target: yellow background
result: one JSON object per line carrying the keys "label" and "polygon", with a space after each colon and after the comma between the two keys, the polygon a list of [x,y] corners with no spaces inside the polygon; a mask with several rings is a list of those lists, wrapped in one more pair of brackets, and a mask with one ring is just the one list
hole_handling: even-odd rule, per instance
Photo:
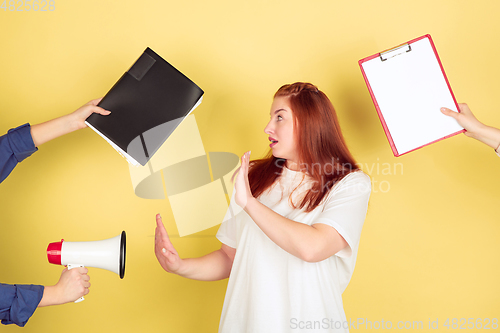
{"label": "yellow background", "polygon": [[[500,161],[491,148],[461,134],[398,158],[393,156],[360,71],[357,60],[425,34],[431,33],[458,102],[467,102],[480,121],[500,128],[500,116],[495,98],[500,90],[499,1],[432,0],[344,1],[331,0],[229,1],[216,0],[156,1],[55,1],[54,12],[15,12],[0,10],[0,133],[29,121],[32,125],[71,112],[89,100],[104,95],[148,45],[205,90],[205,99],[195,113],[206,151],[228,151],[239,155],[251,149],[253,158],[261,157],[267,150],[268,141],[264,132],[273,93],[284,83],[312,81],[329,96],[335,106],[349,147],[374,184],[354,275],[343,297],[347,318],[377,321],[422,321],[426,332],[429,320],[439,320],[440,331],[446,318],[500,318],[500,227],[498,215]],[[164,273],[153,253],[154,215],[160,211],[171,234],[177,234],[168,200],[143,200],[133,194],[127,163],[101,138],[88,128],[44,144],[37,153],[20,164],[0,187],[0,282],[9,283],[56,284],[62,267],[47,264],[45,250],[48,243],[60,240],[81,241],[105,239],[127,231],[127,265],[124,280],[105,270],[90,269],[92,291],[83,303],[38,309],[23,332],[216,332],[227,282],[197,282]],[[214,236],[216,227],[198,235],[172,239],[182,257],[201,256],[221,246]],[[1,327],[4,332],[17,332],[19,327]]]}

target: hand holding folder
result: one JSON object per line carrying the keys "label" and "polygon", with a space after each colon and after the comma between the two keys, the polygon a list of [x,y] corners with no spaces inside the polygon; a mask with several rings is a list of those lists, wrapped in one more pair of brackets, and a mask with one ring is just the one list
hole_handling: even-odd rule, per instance
{"label": "hand holding folder", "polygon": [[111,115],[104,117],[94,114],[87,119],[86,124],[99,134],[133,165],[145,165],[182,121],[201,103],[204,92],[193,82],[152,50],[148,47],[126,73],[125,72],[100,102],[98,106],[111,111]]}

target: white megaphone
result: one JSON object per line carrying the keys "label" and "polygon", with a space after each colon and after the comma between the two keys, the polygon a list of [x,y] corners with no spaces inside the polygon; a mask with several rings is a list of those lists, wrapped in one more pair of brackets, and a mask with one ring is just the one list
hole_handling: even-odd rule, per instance
{"label": "white megaphone", "polygon": [[[126,234],[123,230],[121,235],[108,239],[98,241],[76,242],[68,242],[63,239],[59,242],[50,243],[47,248],[47,255],[49,263],[67,266],[68,270],[77,267],[82,267],[86,266],[104,269],[111,271],[117,274],[123,279],[125,270],[126,240]],[[83,296],[74,302],[78,302],[84,300]]]}

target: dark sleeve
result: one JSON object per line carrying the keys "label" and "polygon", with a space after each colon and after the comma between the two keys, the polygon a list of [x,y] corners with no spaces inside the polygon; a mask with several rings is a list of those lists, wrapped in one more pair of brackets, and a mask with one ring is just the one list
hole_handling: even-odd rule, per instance
{"label": "dark sleeve", "polygon": [[1,284],[0,282],[0,315],[1,323],[5,325],[11,324],[15,324],[23,328],[31,316],[32,316],[43,296],[44,287],[37,285],[15,285]]}
{"label": "dark sleeve", "polygon": [[8,133],[0,137],[0,183],[4,181],[17,164],[38,150],[35,146],[31,134],[30,126],[28,123],[9,130]]}

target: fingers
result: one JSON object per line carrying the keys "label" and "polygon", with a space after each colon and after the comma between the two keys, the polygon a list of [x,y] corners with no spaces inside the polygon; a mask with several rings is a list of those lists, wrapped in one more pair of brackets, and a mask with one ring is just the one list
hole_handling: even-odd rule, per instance
{"label": "fingers", "polygon": [[242,176],[247,182],[248,176],[249,167],[250,153],[252,152],[248,151],[242,157]]}
{"label": "fingers", "polygon": [[93,113],[97,113],[103,115],[109,115],[111,112],[109,110],[105,110],[104,108],[97,106],[102,99],[103,97],[89,101],[86,105],[92,106],[91,107],[91,109]]}
{"label": "fingers", "polygon": [[161,215],[158,213],[157,215],[156,213],[156,218],[157,226],[159,227],[160,225],[163,226],[164,229],[164,227],[162,221]]}
{"label": "fingers", "polygon": [[[70,273],[80,275],[80,277],[84,280],[88,281],[90,278],[90,276],[88,274],[88,269],[85,267],[75,267],[70,270]],[[63,271],[63,274],[66,270],[67,272],[67,268],[66,267]]]}
{"label": "fingers", "polygon": [[249,151],[242,155],[240,159],[241,163],[240,167],[238,167],[231,177],[231,182],[235,183],[234,182],[235,178],[237,177],[240,172],[240,171],[247,172],[249,172],[245,170],[245,165],[247,170],[248,169],[249,163],[249,157],[251,152]]}
{"label": "fingers", "polygon": [[245,208],[249,198],[251,197],[251,192],[248,179],[249,164],[250,156],[250,150],[241,156],[241,166],[239,171],[234,181],[235,185],[235,201],[237,205],[244,209]]}
{"label": "fingers", "polygon": [[157,224],[155,232],[155,241],[157,242],[161,242],[165,239],[167,239],[169,240],[168,234],[165,228],[161,218],[160,214],[157,214],[156,217],[156,224]]}
{"label": "fingers", "polygon": [[180,263],[180,258],[178,254],[170,240],[167,232],[163,224],[160,214],[156,214],[156,224],[157,224],[155,232],[155,254],[160,264],[165,271],[170,272],[174,272],[177,270]]}
{"label": "fingers", "polygon": [[245,166],[246,170],[246,174],[248,174],[248,172],[250,157],[251,151],[248,151],[246,154],[245,162],[246,164]]}
{"label": "fingers", "polygon": [[248,151],[242,155],[241,159],[242,165],[244,164],[248,165],[249,161],[249,157],[251,152],[249,151]]}
{"label": "fingers", "polygon": [[111,112],[100,107],[96,105],[102,99],[96,99],[89,102],[78,109],[72,113],[71,121],[74,128],[77,129],[86,128],[87,126],[85,122],[86,120],[91,114],[96,113],[105,116],[109,115]]}
{"label": "fingers", "polygon": [[74,300],[89,293],[89,288],[91,287],[90,278],[91,277],[87,274],[89,270],[85,267],[76,267],[69,270],[65,268],[62,273],[59,281],[56,285],[60,291],[61,294],[65,295],[63,300],[57,304],[67,303]]}
{"label": "fingers", "polygon": [[81,283],[82,285],[85,289],[84,293],[85,295],[89,293],[89,289],[91,285],[90,280],[90,276],[87,274],[83,274],[81,277]]}
{"label": "fingers", "polygon": [[88,269],[85,267],[77,267],[72,269],[76,271],[80,274],[85,275],[83,274],[88,274]]}
{"label": "fingers", "polygon": [[[238,167],[231,177],[231,182],[235,183],[234,182],[235,178],[239,175],[240,171],[246,172],[244,167],[245,165],[245,157],[250,155],[250,151],[242,155],[240,159],[241,163],[240,167]],[[248,161],[247,162],[247,167],[248,165]],[[249,158],[246,159],[247,160],[249,160]]]}
{"label": "fingers", "polygon": [[72,271],[76,273],[73,273],[78,275],[74,277],[78,280],[79,280],[83,281],[81,282],[83,287],[88,288],[90,287],[90,277],[88,274],[88,269],[85,267],[77,267],[72,269]]}
{"label": "fingers", "polygon": [[459,104],[458,104],[460,112],[456,112],[448,108],[443,107],[442,109],[441,107],[441,112],[446,115],[455,118],[453,119],[458,119],[459,116],[460,118],[460,114],[468,116],[473,114],[472,113],[472,112],[466,103],[461,103]]}
{"label": "fingers", "polygon": [[155,240],[156,250],[161,252],[164,256],[166,251],[170,251],[174,253],[176,253],[175,249],[172,244],[170,240],[167,232],[162,221],[160,214],[156,214],[156,220],[157,226],[155,232]]}
{"label": "fingers", "polygon": [[250,155],[250,151],[249,151],[245,153],[244,153],[241,158],[241,171],[243,171],[243,176],[244,176],[248,173],[249,159]]}
{"label": "fingers", "polygon": [[96,106],[93,111],[95,113],[97,113],[103,115],[108,115],[112,112],[111,111],[103,109],[104,108],[98,107]]}
{"label": "fingers", "polygon": [[245,172],[246,163],[245,156],[246,158],[246,153],[244,153],[241,157],[241,166],[240,168],[242,172]]}
{"label": "fingers", "polygon": [[93,105],[91,108],[92,113],[97,113],[103,115],[108,115],[112,112],[108,110],[106,110],[98,106]]}

